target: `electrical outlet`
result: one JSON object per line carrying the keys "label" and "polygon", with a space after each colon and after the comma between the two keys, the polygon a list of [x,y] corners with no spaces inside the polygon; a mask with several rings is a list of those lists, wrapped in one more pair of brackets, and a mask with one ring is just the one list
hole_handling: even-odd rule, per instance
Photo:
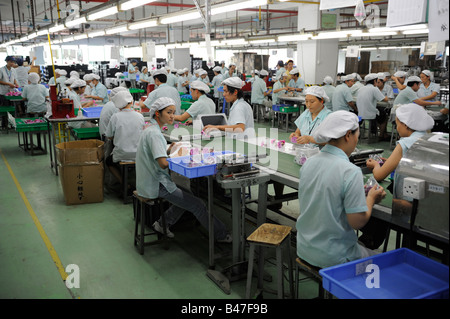
{"label": "electrical outlet", "polygon": [[425,184],[426,184],[425,180],[417,179],[418,178],[406,177],[408,178],[404,178],[403,187],[403,195],[415,199],[420,200],[425,198]]}

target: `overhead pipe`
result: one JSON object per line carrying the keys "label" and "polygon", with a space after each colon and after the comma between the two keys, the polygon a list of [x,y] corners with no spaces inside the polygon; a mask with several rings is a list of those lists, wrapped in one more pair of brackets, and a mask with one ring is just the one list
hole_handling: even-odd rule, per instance
{"label": "overhead pipe", "polygon": [[1,9],[0,11],[0,28],[2,35],[2,42],[4,42],[4,37],[3,28],[3,24],[1,16]]}
{"label": "overhead pipe", "polygon": [[22,27],[20,15],[20,8],[18,0],[17,3],[17,7],[19,22],[20,34],[22,34]]}
{"label": "overhead pipe", "polygon": [[13,19],[14,35],[15,38],[17,36],[16,31],[15,24],[15,20],[14,7],[13,0],[11,0],[12,13]]}
{"label": "overhead pipe", "polygon": [[[32,19],[33,30],[36,30],[35,21],[34,14],[31,15]],[[31,4],[31,12],[33,12],[35,8],[34,5],[34,0],[30,0]]]}

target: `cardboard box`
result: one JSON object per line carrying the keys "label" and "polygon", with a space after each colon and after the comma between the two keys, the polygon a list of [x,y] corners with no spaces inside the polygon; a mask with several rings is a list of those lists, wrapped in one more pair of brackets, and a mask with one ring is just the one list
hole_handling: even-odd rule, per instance
{"label": "cardboard box", "polygon": [[103,160],[104,154],[104,142],[97,140],[78,140],[80,141],[65,142],[56,145],[57,153],[57,157],[59,164],[60,179],[63,190],[66,205],[68,205],[103,202],[103,188],[104,166]]}

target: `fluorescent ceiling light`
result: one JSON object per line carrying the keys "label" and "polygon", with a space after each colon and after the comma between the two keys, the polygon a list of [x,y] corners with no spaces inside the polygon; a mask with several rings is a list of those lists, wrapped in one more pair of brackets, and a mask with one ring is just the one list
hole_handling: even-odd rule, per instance
{"label": "fluorescent ceiling light", "polygon": [[23,42],[28,40],[28,36],[26,35],[24,36],[20,38],[19,37],[19,42]]}
{"label": "fluorescent ceiling light", "polygon": [[232,39],[224,40],[223,39],[222,44],[229,45],[242,45],[249,44],[247,43],[249,42],[242,38],[237,38],[239,39]]}
{"label": "fluorescent ceiling light", "polygon": [[155,0],[131,0],[125,2],[120,5],[120,10],[124,11],[127,10],[131,9],[153,2],[157,1]]}
{"label": "fluorescent ceiling light", "polygon": [[403,31],[402,34],[407,35],[421,34],[425,34],[429,33],[429,29],[422,29],[420,30],[411,30]]}
{"label": "fluorescent ceiling light", "polygon": [[48,33],[48,29],[43,29],[45,30],[41,30],[37,32],[37,36],[47,35],[46,34]]}
{"label": "fluorescent ceiling light", "polygon": [[393,36],[399,34],[396,32],[392,32],[394,31],[389,32],[385,31],[383,32],[373,32],[363,33],[356,36],[359,37],[357,36],[366,37],[374,37],[381,36]]}
{"label": "fluorescent ceiling light", "polygon": [[258,6],[267,5],[267,0],[251,0],[247,1],[237,1],[231,4],[228,4],[223,6],[219,6],[212,8],[211,9],[211,15],[214,15],[229,12],[233,12],[235,11]]}
{"label": "fluorescent ceiling light", "polygon": [[35,31],[34,33],[32,33],[27,37],[29,41],[30,40],[36,38],[38,35]]}
{"label": "fluorescent ceiling light", "polygon": [[105,31],[103,30],[99,30],[101,31],[88,32],[88,37],[92,38],[94,37],[101,36],[105,35]]}
{"label": "fluorescent ceiling light", "polygon": [[361,35],[362,34],[362,30],[345,30],[345,31],[325,32],[321,32],[316,36],[311,37],[314,39],[328,39],[345,38],[350,36],[357,37]]}
{"label": "fluorescent ceiling light", "polygon": [[267,43],[271,43],[275,42],[275,39],[273,38],[269,39],[249,39],[249,42],[253,44]]}
{"label": "fluorescent ceiling light", "polygon": [[278,41],[283,42],[290,42],[299,41],[303,41],[307,40],[313,36],[310,34],[298,34],[296,35],[292,35],[280,36],[278,37]]}
{"label": "fluorescent ceiling light", "polygon": [[161,24],[168,24],[186,21],[189,20],[200,19],[201,17],[199,12],[197,11],[192,11],[192,12],[170,15],[164,18],[160,19]]}
{"label": "fluorescent ceiling light", "polygon": [[53,33],[61,31],[67,28],[63,25],[65,24],[60,24],[59,26],[58,24],[48,29],[49,33]]}
{"label": "fluorescent ceiling light", "polygon": [[130,30],[134,30],[138,29],[154,27],[158,25],[158,23],[157,19],[151,19],[153,20],[149,20],[138,22],[132,23],[128,26]]}
{"label": "fluorescent ceiling light", "polygon": [[88,38],[88,35],[86,34],[80,34],[75,36],[74,35],[74,40],[79,40]]}
{"label": "fluorescent ceiling light", "polygon": [[98,12],[93,13],[88,15],[88,20],[94,20],[98,19],[111,15],[118,13],[118,8],[117,6],[113,6]]}
{"label": "fluorescent ceiling light", "polygon": [[119,26],[108,29],[106,29],[106,34],[112,34],[128,31],[128,29],[126,25],[122,25],[124,26]]}
{"label": "fluorescent ceiling light", "polygon": [[63,38],[62,41],[63,42],[65,43],[68,42],[74,41],[74,37],[72,36],[68,36],[70,37]]}
{"label": "fluorescent ceiling light", "polygon": [[86,17],[80,17],[80,18],[69,21],[68,21],[65,23],[66,27],[72,27],[80,24],[85,23],[87,22]]}

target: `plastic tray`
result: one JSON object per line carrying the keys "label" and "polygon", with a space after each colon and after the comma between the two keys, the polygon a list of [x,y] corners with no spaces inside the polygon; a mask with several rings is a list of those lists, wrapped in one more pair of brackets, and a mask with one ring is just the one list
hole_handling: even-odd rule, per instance
{"label": "plastic tray", "polygon": [[284,106],[280,107],[279,111],[281,112],[288,113],[299,112],[299,107],[289,106]]}
{"label": "plastic tray", "polygon": [[95,127],[91,128],[75,128],[71,129],[75,132],[76,137],[79,139],[99,139],[100,137],[99,131],[99,127]]}
{"label": "plastic tray", "polygon": [[100,114],[103,107],[89,107],[87,108],[83,108],[82,113],[83,111],[83,116],[88,117],[94,118],[96,117],[100,117]]}
{"label": "plastic tray", "polygon": [[[340,265],[334,266],[320,270],[323,280],[323,287],[336,297],[344,299],[449,299],[449,267],[405,248],[395,250]],[[373,264],[379,267],[379,288],[366,286],[366,281],[372,281],[372,278],[367,277],[375,275],[375,271],[364,272],[368,264]]]}
{"label": "plastic tray", "polygon": [[181,108],[182,110],[186,110],[190,108],[192,104],[193,103],[182,101],[181,104]]}
{"label": "plastic tray", "polygon": [[23,100],[23,97],[21,95],[17,96],[5,96],[7,95],[4,96],[6,100]]}
{"label": "plastic tray", "polygon": [[43,131],[48,131],[48,125],[46,120],[42,118],[38,118],[43,120],[45,121],[41,123],[35,123],[29,124],[25,123],[25,120],[36,120],[37,118],[17,118],[15,119],[16,127],[16,131],[19,132]]}

